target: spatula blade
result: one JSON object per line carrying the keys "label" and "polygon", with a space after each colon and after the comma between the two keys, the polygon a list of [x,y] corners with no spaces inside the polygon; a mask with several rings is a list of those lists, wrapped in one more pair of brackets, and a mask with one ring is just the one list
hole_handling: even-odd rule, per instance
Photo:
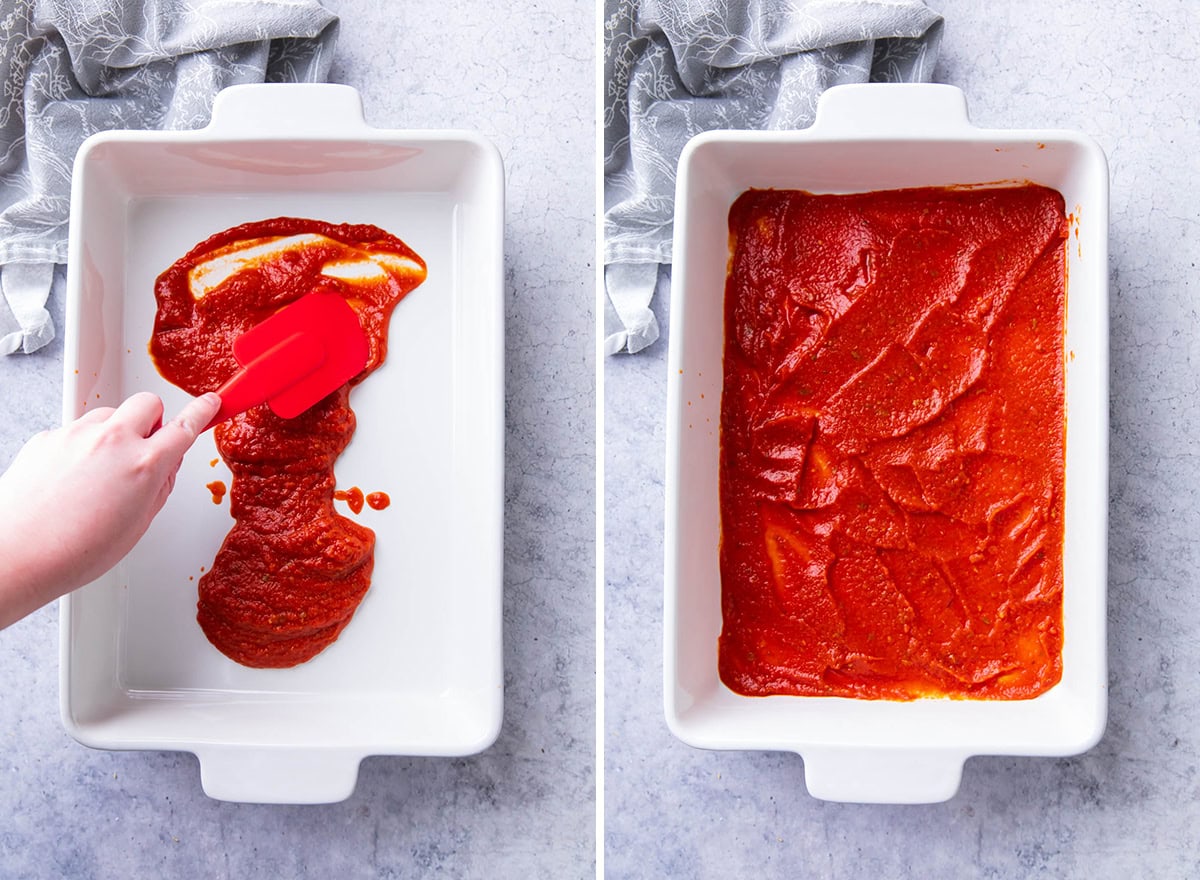
{"label": "spatula blade", "polygon": [[[234,355],[244,366],[294,334],[301,333],[314,339],[324,348],[324,362],[307,374],[294,377],[285,388],[267,399],[272,411],[282,418],[295,418],[357,375],[365,368],[369,355],[369,342],[354,309],[338,294],[329,290],[317,290],[293,302],[239,337],[234,344]],[[270,366],[272,370],[285,371],[294,366],[283,360]]]}

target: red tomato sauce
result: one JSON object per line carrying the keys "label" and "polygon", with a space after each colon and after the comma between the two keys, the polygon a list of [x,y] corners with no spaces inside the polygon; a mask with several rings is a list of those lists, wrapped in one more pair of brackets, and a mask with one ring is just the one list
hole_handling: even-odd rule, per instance
{"label": "red tomato sauce", "polygon": [[784,694],[904,700],[925,696],[1024,700],[1047,690],[1061,678],[1063,557],[1065,244],[1068,227],[1060,194],[1031,186],[985,189],[920,189],[837,196],[755,189],[742,194],[730,210],[731,256],[726,286],[720,470],[722,608],[718,669],[725,685],[744,695]]}
{"label": "red tomato sauce", "polygon": [[315,220],[283,217],[242,225],[217,234],[196,246],[157,278],[155,289],[158,308],[149,351],[163,377],[194,395],[220,387],[238,368],[231,346],[236,337],[317,286],[338,291],[355,308],[371,345],[366,369],[347,384],[295,419],[280,419],[264,403],[214,428],[216,447],[232,473],[229,495],[234,525],[198,587],[198,622],[213,645],[236,662],[252,667],[290,667],[311,659],[334,641],[349,622],[369,587],[374,557],[374,532],[334,512],[334,462],[350,441],[357,422],[349,404],[350,389],[380,365],[386,356],[388,319],[395,304],[426,277],[425,263],[399,239],[372,225],[334,225]]}
{"label": "red tomato sauce", "polygon": [[365,498],[367,506],[374,510],[382,510],[390,506],[391,500],[389,495],[384,492],[371,492]]}
{"label": "red tomato sauce", "polygon": [[336,490],[334,494],[335,500],[345,501],[348,507],[353,513],[358,514],[363,510],[364,498],[362,491],[359,487],[355,486],[347,490]]}

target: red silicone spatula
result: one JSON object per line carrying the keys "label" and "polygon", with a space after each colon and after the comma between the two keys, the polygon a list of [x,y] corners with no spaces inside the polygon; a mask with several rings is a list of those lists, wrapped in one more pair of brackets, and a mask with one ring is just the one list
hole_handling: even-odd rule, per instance
{"label": "red silicone spatula", "polygon": [[242,368],[217,391],[223,404],[208,428],[265,401],[280,418],[292,418],[302,413],[362,371],[367,364],[369,344],[355,311],[337,294],[323,289],[307,294],[285,307],[238,337],[233,346],[234,355]]}

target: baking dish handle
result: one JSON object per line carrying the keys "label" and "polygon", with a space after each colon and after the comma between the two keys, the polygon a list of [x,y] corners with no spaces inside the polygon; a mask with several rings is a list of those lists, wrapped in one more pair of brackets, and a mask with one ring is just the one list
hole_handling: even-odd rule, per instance
{"label": "baking dish handle", "polygon": [[824,135],[856,139],[885,136],[928,138],[932,134],[978,132],[970,122],[964,93],[957,87],[940,84],[873,83],[832,86],[820,95],[812,131]]}
{"label": "baking dish handle", "polygon": [[217,800],[251,803],[316,804],[339,802],[349,798],[356,785],[362,754],[336,749],[207,746],[195,750],[201,769],[201,784],[206,795]]}
{"label": "baking dish handle", "polygon": [[929,749],[895,749],[865,750],[836,747],[806,748],[802,754],[805,767],[805,781],[810,795],[823,800],[859,803],[935,803],[947,800],[955,795],[960,785],[964,761],[969,755]]}
{"label": "baking dish handle", "polygon": [[343,135],[370,130],[364,118],[361,96],[355,88],[340,84],[269,83],[236,85],[225,88],[216,95],[209,124],[205,130],[206,134],[224,137],[260,137],[265,135],[294,137]]}

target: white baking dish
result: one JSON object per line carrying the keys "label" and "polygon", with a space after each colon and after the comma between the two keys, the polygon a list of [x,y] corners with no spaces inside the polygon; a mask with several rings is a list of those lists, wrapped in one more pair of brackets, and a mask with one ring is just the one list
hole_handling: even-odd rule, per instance
{"label": "white baking dish", "polygon": [[[864,85],[836,87],[823,94],[814,126],[797,132],[714,132],[692,139],[682,155],[677,183],[669,366],[665,586],[665,711],[672,732],[689,744],[704,748],[793,750],[803,756],[808,791],[821,799],[870,802],[933,802],[954,796],[966,757],[977,754],[1068,755],[1087,750],[1101,737],[1106,720],[1107,356],[1107,165],[1095,142],[1071,131],[987,131],[970,125],[962,92],[943,85]],[[747,188],[801,189],[819,193],[848,193],[921,186],[971,185],[1027,181],[1061,191],[1071,220],[1065,342],[1067,430],[1063,675],[1061,682],[1036,699],[1021,701],[922,700],[901,702],[783,696],[743,697],[727,689],[717,675],[717,645],[722,623],[719,567],[718,450],[722,380],[723,308],[730,204]]]}
{"label": "white baking dish", "polygon": [[356,91],[331,84],[232,87],[218,95],[209,127],[195,132],[110,132],[93,137],[80,149],[74,172],[66,317],[64,419],[147,389],[162,395],[170,415],[188,399],[159,376],[146,351],[155,315],[154,277],[207,236],[237,224],[282,215],[376,225],[404,239],[428,264],[428,279],[395,308],[386,363],[351,394],[359,428],[336,468],[339,487],[386,491],[393,504],[356,517],[378,534],[372,588],[338,641],[312,661],[289,670],[253,669],[233,663],[210,645],[196,623],[196,584],[232,524],[227,503],[216,506],[204,484],[229,477],[207,433],[187,455],[170,500],[143,540],[114,571],[61,602],[61,707],[64,724],[75,738],[94,748],[189,750],[199,757],[204,790],[215,799],[299,803],[342,800],[354,790],[360,759],[372,754],[463,755],[480,751],[495,741],[502,718],[503,290],[503,168],[497,150],[477,134],[446,131],[389,131],[367,127]]}

